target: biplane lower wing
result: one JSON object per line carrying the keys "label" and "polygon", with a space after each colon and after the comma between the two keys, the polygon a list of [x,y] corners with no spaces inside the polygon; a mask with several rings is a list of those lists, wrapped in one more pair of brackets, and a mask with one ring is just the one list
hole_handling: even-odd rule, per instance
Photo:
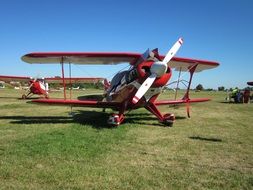
{"label": "biplane lower wing", "polygon": [[[107,108],[118,108],[122,105],[120,103],[116,102],[107,102],[92,100],[72,100],[66,99],[68,100],[60,99],[35,99],[37,100],[32,100],[33,103],[40,103],[54,105],[66,105],[78,107],[88,107]],[[182,100],[184,99],[178,100],[167,100],[157,101],[156,100],[155,105],[159,106],[162,105],[171,105],[189,103],[194,103],[205,102],[211,100],[208,98],[194,98],[196,99]]]}
{"label": "biplane lower wing", "polygon": [[175,100],[165,100],[157,101],[156,100],[155,105],[159,106],[162,105],[174,105],[178,104],[191,103],[196,103],[210,101],[210,99],[208,98],[196,98],[192,99],[188,99],[190,100],[185,99]]}
{"label": "biplane lower wing", "polygon": [[75,100],[65,99],[67,100],[61,99],[38,99],[36,100],[32,100],[33,103],[40,103],[54,105],[60,105],[67,106],[65,105],[76,107],[88,107],[105,108],[120,108],[121,104],[117,102],[107,102],[92,100]]}
{"label": "biplane lower wing", "polygon": [[28,82],[32,79],[29,77],[23,76],[25,77],[21,76],[12,76],[0,75],[0,81],[9,82],[15,81],[22,82]]}
{"label": "biplane lower wing", "polygon": [[247,82],[248,85],[253,86],[253,81],[249,82]]}

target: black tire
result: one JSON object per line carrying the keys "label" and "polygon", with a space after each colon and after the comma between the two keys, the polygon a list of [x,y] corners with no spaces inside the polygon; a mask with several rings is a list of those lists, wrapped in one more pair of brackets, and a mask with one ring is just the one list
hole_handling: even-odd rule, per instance
{"label": "black tire", "polygon": [[24,93],[22,96],[22,99],[26,99],[27,97]]}

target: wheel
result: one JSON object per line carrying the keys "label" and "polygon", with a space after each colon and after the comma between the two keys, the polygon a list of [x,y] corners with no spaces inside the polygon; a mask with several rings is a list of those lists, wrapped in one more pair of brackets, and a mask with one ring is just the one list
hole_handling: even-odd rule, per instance
{"label": "wheel", "polygon": [[166,114],[163,116],[164,118],[162,123],[169,127],[172,127],[175,120],[175,115],[173,114]]}
{"label": "wheel", "polygon": [[27,97],[24,93],[22,96],[22,99],[26,99]]}
{"label": "wheel", "polygon": [[168,127],[173,127],[173,125],[174,121],[170,120],[164,120],[163,123],[165,125]]}
{"label": "wheel", "polygon": [[116,114],[114,114],[110,116],[107,121],[108,124],[113,126],[116,127],[120,125],[124,119],[124,118],[123,114],[120,118],[120,116]]}

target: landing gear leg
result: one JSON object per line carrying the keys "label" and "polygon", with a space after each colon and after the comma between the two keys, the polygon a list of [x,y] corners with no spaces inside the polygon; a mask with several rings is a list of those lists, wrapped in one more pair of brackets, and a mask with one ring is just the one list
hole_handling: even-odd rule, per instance
{"label": "landing gear leg", "polygon": [[31,93],[30,91],[29,93],[26,94],[28,95],[24,94],[22,95],[22,99],[27,99]]}
{"label": "landing gear leg", "polygon": [[160,122],[164,124],[169,127],[172,127],[175,120],[175,118],[174,114],[168,114],[162,115],[159,110],[158,110],[156,106],[153,102],[149,102],[145,107],[146,109],[157,117],[159,121]]}

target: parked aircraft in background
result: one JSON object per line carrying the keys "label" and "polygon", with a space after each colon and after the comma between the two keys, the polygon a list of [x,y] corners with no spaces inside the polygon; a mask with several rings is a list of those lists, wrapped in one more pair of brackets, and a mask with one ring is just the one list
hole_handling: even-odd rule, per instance
{"label": "parked aircraft in background", "polygon": [[[38,95],[43,97],[45,98],[49,98],[49,91],[48,84],[53,83],[63,83],[63,78],[59,77],[55,77],[37,78],[28,77],[16,76],[6,76],[0,75],[0,80],[5,82],[9,82],[13,81],[17,82],[21,82],[29,84],[28,88],[26,89],[26,93],[22,94],[22,98],[25,99],[29,98],[34,95]],[[64,78],[64,82],[69,84],[80,83],[96,83],[101,82],[105,79],[103,78],[86,78],[80,77],[78,78],[75,77],[71,78]]]}

